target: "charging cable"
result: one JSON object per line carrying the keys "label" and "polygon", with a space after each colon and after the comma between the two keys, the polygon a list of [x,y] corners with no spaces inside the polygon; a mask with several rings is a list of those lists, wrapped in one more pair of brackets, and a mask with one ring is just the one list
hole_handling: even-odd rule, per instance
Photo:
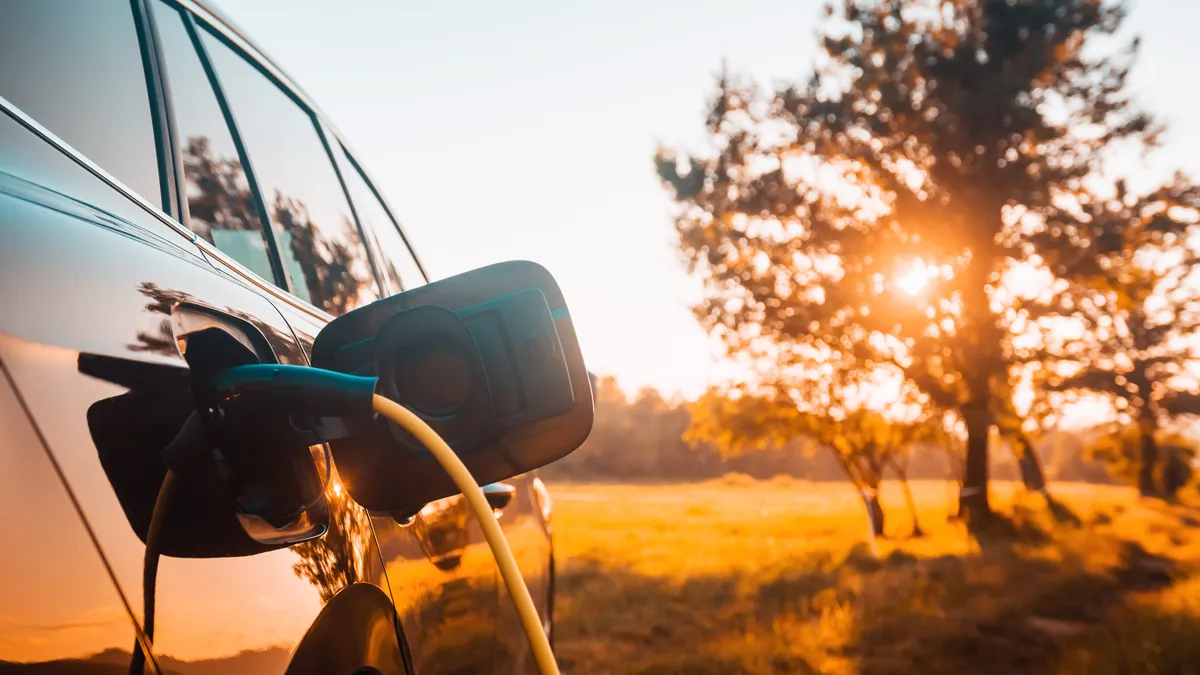
{"label": "charging cable", "polygon": [[[156,496],[146,534],[143,564],[143,632],[147,641],[152,644],[154,639],[157,578],[163,538],[176,481],[175,471],[168,467]],[[199,416],[194,412],[188,418],[175,437],[163,450],[163,457],[170,459],[189,456],[205,446],[196,444],[203,434]],[[129,675],[141,675],[147,662],[147,654],[141,642],[137,641],[132,652],[129,670]]]}
{"label": "charging cable", "polygon": [[441,436],[413,412],[386,397],[373,395],[373,409],[379,414],[408,431],[431,452],[465,497],[482,530],[495,559],[504,583],[513,602],[541,675],[559,675],[559,670],[547,636],[539,619],[536,608],[503,532],[482,490],[463,463]]}
{"label": "charging cable", "polygon": [[[226,401],[270,401],[275,409],[320,416],[365,414],[368,400],[374,412],[405,429],[430,451],[464,496],[482,530],[515,608],[541,675],[559,675],[559,669],[531,596],[503,532],[482,490],[461,460],[442,437],[414,413],[398,403],[374,393],[375,378],[352,376],[314,368],[260,364],[252,364],[229,369],[220,387]],[[149,640],[153,639],[157,572],[166,522],[176,482],[175,468],[182,460],[207,447],[198,414],[192,414],[176,437],[162,452],[169,469],[158,492],[147,534],[143,573],[144,633]],[[133,655],[130,673],[139,673],[148,659],[138,644]]]}

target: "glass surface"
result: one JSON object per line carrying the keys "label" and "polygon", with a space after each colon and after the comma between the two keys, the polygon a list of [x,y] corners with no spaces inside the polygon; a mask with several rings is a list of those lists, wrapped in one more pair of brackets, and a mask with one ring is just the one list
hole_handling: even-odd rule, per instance
{"label": "glass surface", "polygon": [[0,94],[99,166],[154,205],[162,204],[162,193],[145,71],[129,0],[11,0],[3,3],[3,17],[0,21]]}
{"label": "glass surface", "polygon": [[201,32],[203,40],[222,85],[268,211],[286,271],[296,295],[335,316],[379,298],[367,253],[339,180],[311,115],[297,104],[272,81],[222,41],[207,32]]}
{"label": "glass surface", "polygon": [[264,232],[236,146],[208,77],[179,11],[165,3],[155,2],[152,12],[156,23],[171,91],[174,115],[184,170],[186,196],[190,217],[190,225],[195,233],[265,279],[274,280]]}
{"label": "glass surface", "polygon": [[343,152],[342,173],[363,226],[374,240],[378,253],[377,258],[393,293],[411,289],[427,283],[411,251],[400,234],[398,228],[348,155]]}

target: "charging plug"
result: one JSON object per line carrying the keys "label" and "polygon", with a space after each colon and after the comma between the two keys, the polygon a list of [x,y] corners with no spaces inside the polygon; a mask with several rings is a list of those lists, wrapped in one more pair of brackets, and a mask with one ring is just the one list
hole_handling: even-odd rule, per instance
{"label": "charging plug", "polygon": [[[196,390],[198,401],[219,474],[236,498],[243,525],[255,540],[290,536],[287,532],[318,532],[304,525],[309,510],[322,503],[324,486],[309,448],[350,434],[357,424],[370,423],[373,417],[372,400],[377,378],[349,375],[311,367],[270,364],[249,364],[231,367],[214,374]],[[250,524],[261,520],[267,527],[258,527]]]}
{"label": "charging plug", "polygon": [[373,415],[372,400],[378,378],[351,375],[313,367],[270,364],[248,364],[223,370],[214,377],[211,386],[212,402],[219,407],[252,406],[261,412],[270,412],[308,418],[362,416]]}

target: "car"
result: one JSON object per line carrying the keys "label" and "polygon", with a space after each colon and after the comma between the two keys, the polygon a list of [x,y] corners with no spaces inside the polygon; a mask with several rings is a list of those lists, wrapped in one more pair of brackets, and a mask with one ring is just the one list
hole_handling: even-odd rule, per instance
{"label": "car", "polygon": [[[377,299],[428,283],[426,272],[380,191],[342,137],[302,90],[217,9],[195,0],[11,0],[0,7],[0,508],[0,672],[73,673],[398,673],[533,672],[528,644],[481,535],[460,495],[434,500],[413,513],[367,512],[350,498],[326,449],[312,447],[328,512],[327,532],[316,538],[295,538],[229,513],[222,491],[183,487],[168,506],[174,527],[149,531],[166,457],[195,405],[189,385],[213,359],[248,358],[267,363],[308,365],[315,336],[334,318]],[[554,578],[550,495],[535,474],[527,473],[484,488],[516,556],[547,633],[553,632]]]}

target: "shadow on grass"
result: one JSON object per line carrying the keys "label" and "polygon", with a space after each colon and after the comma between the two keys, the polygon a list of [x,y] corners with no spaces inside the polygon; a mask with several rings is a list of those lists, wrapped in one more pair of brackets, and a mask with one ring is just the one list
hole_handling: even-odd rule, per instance
{"label": "shadow on grass", "polygon": [[[863,675],[917,672],[934,674],[951,673],[1062,673],[1063,656],[1078,638],[1103,622],[1115,608],[1122,607],[1129,592],[1161,589],[1171,583],[1170,562],[1147,553],[1136,543],[1124,542],[1120,549],[1121,565],[1103,572],[1090,571],[1080,560],[1049,561],[1011,556],[1001,562],[966,561],[948,556],[928,561],[929,582],[940,589],[935,595],[954,594],[954,599],[943,598],[936,612],[899,612],[889,617],[860,616],[852,652],[859,657]],[[923,605],[910,595],[910,607]],[[978,583],[989,576],[994,583]],[[1137,668],[1130,672],[1153,672]]]}
{"label": "shadow on grass", "polygon": [[[667,577],[646,575],[590,558],[571,559],[558,578],[564,599],[557,612],[560,657],[567,673],[796,673],[841,672],[877,675],[888,673],[972,674],[1094,672],[1101,653],[1112,668],[1098,672],[1149,672],[1159,664],[1158,672],[1178,672],[1169,665],[1184,662],[1179,654],[1200,655],[1200,639],[1185,648],[1188,639],[1200,638],[1200,626],[1182,626],[1181,615],[1158,614],[1151,608],[1130,609],[1126,602],[1131,592],[1162,590],[1170,586],[1177,574],[1172,561],[1149,553],[1137,543],[1108,539],[1104,553],[1112,558],[1104,565],[1088,558],[1088,547],[1058,547],[1048,526],[1018,509],[980,538],[980,555],[921,558],[899,549],[878,560],[864,546],[852,548],[844,558],[817,552],[773,575],[732,570],[726,575]],[[1152,662],[1120,667],[1121,643],[1149,639],[1165,624],[1173,626],[1173,653],[1139,652]]]}
{"label": "shadow on grass", "polygon": [[1132,675],[1136,673],[1195,673],[1200,662],[1200,623],[1193,612],[1136,605],[1128,608],[1102,629],[1090,630],[1081,637],[1064,656],[1061,672],[1093,675]]}
{"label": "shadow on grass", "polygon": [[[1053,514],[1053,509],[1042,511],[1031,507],[1028,503],[1018,502],[1013,504],[1011,513],[994,512],[983,525],[975,527],[974,537],[982,551],[1003,554],[1012,550],[1014,546],[1039,546],[1048,544],[1052,540],[1051,529],[1056,526],[1043,516],[1046,512]],[[1058,520],[1052,515],[1050,520]]]}
{"label": "shadow on grass", "polygon": [[1047,492],[1045,499],[1047,508],[1054,520],[1059,524],[1074,527],[1079,527],[1083,525],[1082,519],[1064,503],[1055,499]]}
{"label": "shadow on grass", "polygon": [[[565,674],[613,673],[664,674],[682,673],[711,674],[772,672],[819,673],[802,655],[766,648],[746,640],[757,618],[748,609],[738,586],[746,581],[737,575],[721,576],[705,575],[678,581],[610,567],[597,559],[574,559],[559,572],[560,600],[556,608],[556,650]],[[813,581],[813,591],[828,585],[830,580],[823,577]]]}

